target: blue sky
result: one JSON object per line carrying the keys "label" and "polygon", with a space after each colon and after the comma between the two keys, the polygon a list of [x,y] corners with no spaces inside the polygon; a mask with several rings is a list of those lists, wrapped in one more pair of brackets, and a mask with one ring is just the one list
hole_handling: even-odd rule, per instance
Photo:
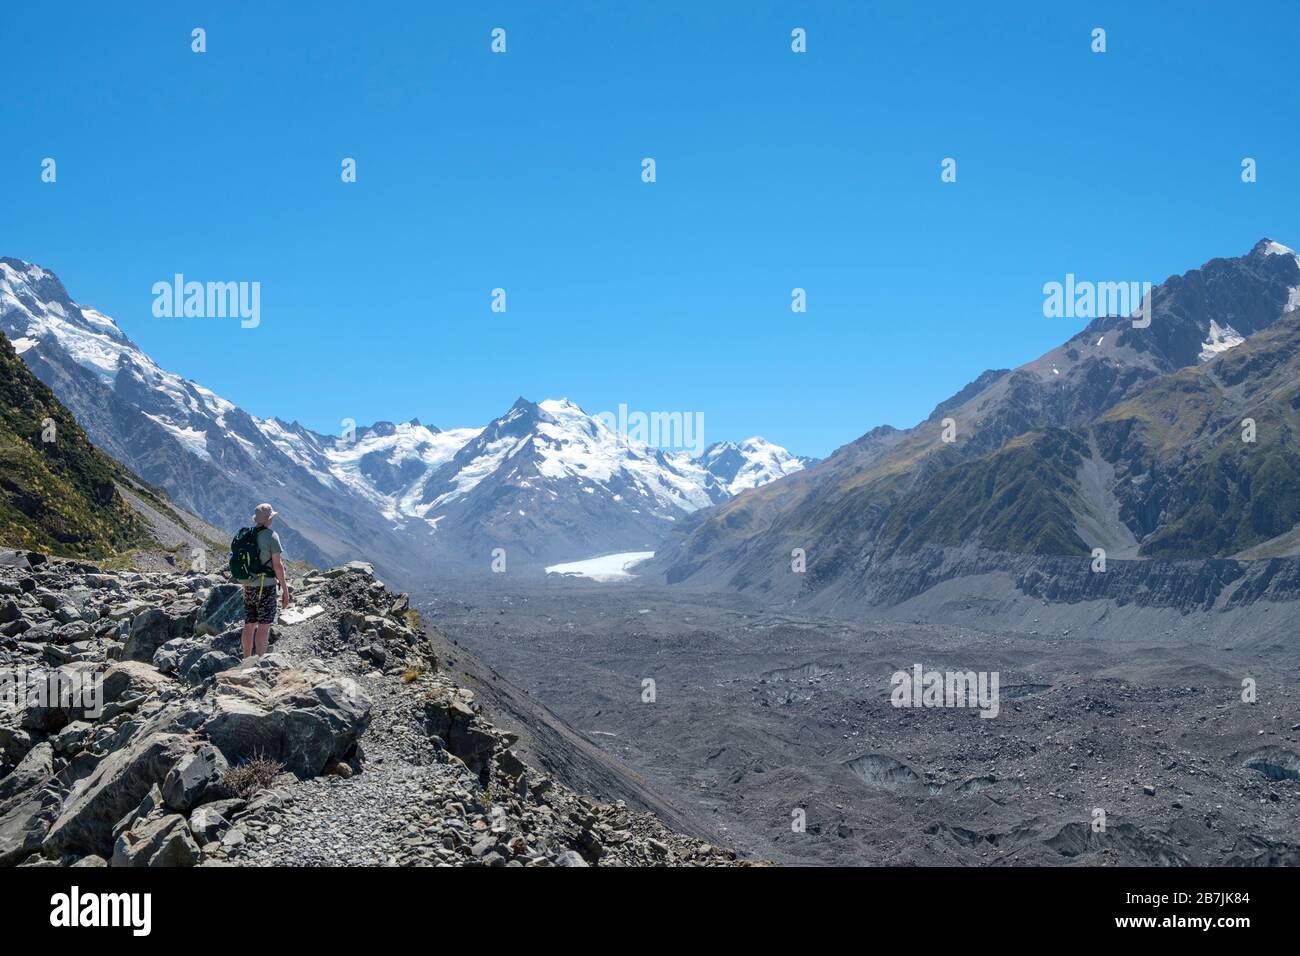
{"label": "blue sky", "polygon": [[[879,423],[910,425],[984,369],[1021,364],[1065,339],[1083,322],[1042,317],[1042,283],[1065,277],[1158,281],[1220,255],[1241,255],[1262,235],[1300,247],[1300,96],[1293,74],[1300,6],[1292,2],[1056,3],[566,2],[384,4],[35,4],[6,19],[0,45],[6,76],[0,175],[0,251],[54,269],[75,299],[109,314],[157,361],[253,411],[336,433],[341,419],[418,418],[443,427],[485,423],[517,398],[570,397],[593,413],[617,408],[702,411],[708,440],[762,434],[800,453],[824,455]],[[195,279],[262,283],[262,325],[244,330],[232,319],[154,319],[151,287],[178,272]],[[790,52],[791,28],[807,29],[808,53]],[[507,29],[507,54],[489,52],[492,28]],[[794,286],[808,290],[807,314],[789,311]],[[358,160],[358,183],[340,182],[342,158]],[[957,159],[958,182],[940,183],[942,158]],[[1257,159],[1259,182],[1240,182],[1244,156]],[[1107,29],[1107,53],[1090,52],[1090,30]],[[191,53],[190,31],[206,28],[208,53]],[[57,159],[58,183],[41,183],[40,162]],[[507,290],[506,314],[489,311],[494,287]],[[658,182],[641,182],[642,158],[656,159]]]}

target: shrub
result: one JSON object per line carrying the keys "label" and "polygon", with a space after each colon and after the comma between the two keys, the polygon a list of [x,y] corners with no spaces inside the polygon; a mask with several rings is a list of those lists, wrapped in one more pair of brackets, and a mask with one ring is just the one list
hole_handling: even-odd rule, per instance
{"label": "shrub", "polygon": [[225,771],[220,780],[220,787],[232,797],[248,799],[270,786],[276,777],[284,771],[284,764],[259,755]]}

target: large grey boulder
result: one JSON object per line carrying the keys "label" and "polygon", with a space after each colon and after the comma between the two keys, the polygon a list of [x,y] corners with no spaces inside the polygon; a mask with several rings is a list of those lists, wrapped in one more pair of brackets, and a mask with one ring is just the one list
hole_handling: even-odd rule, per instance
{"label": "large grey boulder", "polygon": [[240,658],[226,652],[217,650],[208,650],[201,654],[191,662],[186,662],[187,666],[183,666],[183,676],[187,683],[196,686],[204,683],[216,675],[230,669],[237,667],[241,662]]}
{"label": "large grey boulder", "polygon": [[58,813],[62,800],[56,792],[43,788],[28,796],[0,805],[0,866],[10,866],[39,849],[51,825]]}
{"label": "large grey boulder", "polygon": [[102,665],[87,661],[77,661],[41,673],[27,690],[27,697],[20,721],[22,728],[48,733],[59,730],[74,720],[97,718],[103,705],[102,692]]}
{"label": "large grey boulder", "polygon": [[241,620],[243,616],[242,586],[234,584],[221,584],[212,588],[195,621],[195,634],[200,636],[217,635]]}
{"label": "large grey boulder", "polygon": [[63,728],[49,739],[56,753],[66,757],[71,757],[82,751],[95,732],[95,728],[93,724],[83,721],[74,721]]}
{"label": "large grey boulder", "polygon": [[241,657],[239,630],[231,630],[215,636],[200,638],[193,637],[176,639],[167,642],[154,654],[153,663],[162,672],[175,675],[192,685],[200,684],[217,673],[238,665]]}
{"label": "large grey boulder", "polygon": [[175,686],[174,681],[151,664],[136,660],[126,660],[112,664],[104,674],[103,689],[105,703],[115,702],[122,699],[142,695],[149,695]]}
{"label": "large grey boulder", "polygon": [[195,615],[193,611],[175,618],[160,608],[147,608],[135,617],[122,650],[122,660],[129,660],[150,662],[159,648],[169,640],[186,636],[192,633]]}
{"label": "large grey boulder", "polygon": [[159,818],[141,820],[120,836],[116,843],[110,865],[114,867],[162,867],[193,866],[201,857],[199,849],[191,835],[186,819],[178,813]]}
{"label": "large grey boulder", "polygon": [[34,746],[11,772],[0,780],[0,805],[16,796],[46,783],[53,775],[54,749],[51,743],[43,742]]}
{"label": "large grey boulder", "polygon": [[261,755],[283,763],[287,769],[303,777],[315,776],[331,763],[347,758],[368,724],[372,703],[355,681],[309,665],[291,668],[285,658],[273,654],[247,661],[239,667],[216,675],[212,691],[212,716],[199,728],[232,764]]}
{"label": "large grey boulder", "polygon": [[135,809],[153,786],[160,783],[181,758],[194,751],[200,742],[192,737],[176,734],[140,735],[127,745],[104,758],[90,775],[73,790],[46,838],[45,847],[57,853],[68,852],[110,854],[113,848],[113,827],[125,814]]}
{"label": "large grey boulder", "polygon": [[162,797],[167,807],[177,812],[186,813],[203,801],[204,797],[214,792],[222,776],[229,766],[222,753],[210,744],[205,743],[198,746],[194,752],[182,757],[168,773],[161,788]]}
{"label": "large grey boulder", "polygon": [[[39,735],[33,733],[12,723],[0,723],[0,752],[11,762],[18,762],[26,755],[39,739]],[[3,719],[10,722],[16,719],[12,714],[7,716]]]}

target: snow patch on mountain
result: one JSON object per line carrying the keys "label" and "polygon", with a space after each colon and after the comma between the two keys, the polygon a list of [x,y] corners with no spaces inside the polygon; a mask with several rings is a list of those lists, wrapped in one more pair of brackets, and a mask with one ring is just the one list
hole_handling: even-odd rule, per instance
{"label": "snow patch on mountain", "polygon": [[539,457],[536,469],[543,477],[553,479],[577,479],[598,486],[607,486],[617,477],[629,477],[651,496],[684,511],[692,511],[716,502],[707,472],[686,453],[658,449],[613,430],[601,419],[589,415],[568,399],[544,400],[536,406],[544,413],[537,421],[535,446]]}
{"label": "snow patch on mountain", "polygon": [[1216,321],[1211,320],[1208,338],[1203,344],[1200,356],[1202,362],[1209,361],[1217,355],[1227,351],[1243,343],[1245,339],[1231,325],[1219,326]]}

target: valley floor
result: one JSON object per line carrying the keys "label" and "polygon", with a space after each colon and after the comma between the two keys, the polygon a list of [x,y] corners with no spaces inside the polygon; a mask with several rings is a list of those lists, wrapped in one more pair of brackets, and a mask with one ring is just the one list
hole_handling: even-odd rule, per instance
{"label": "valley floor", "polygon": [[[749,855],[789,864],[1124,865],[1300,865],[1300,699],[1295,688],[1296,648],[1223,642],[1197,616],[1127,639],[1092,640],[1085,629],[1045,636],[933,624],[808,618],[646,585],[552,581],[431,595],[423,607],[433,623],[658,789],[697,831]],[[1001,710],[987,720],[971,709],[894,707],[890,701],[890,676],[920,664],[925,670],[998,672]],[[1256,683],[1256,703],[1242,702],[1244,679]]]}

